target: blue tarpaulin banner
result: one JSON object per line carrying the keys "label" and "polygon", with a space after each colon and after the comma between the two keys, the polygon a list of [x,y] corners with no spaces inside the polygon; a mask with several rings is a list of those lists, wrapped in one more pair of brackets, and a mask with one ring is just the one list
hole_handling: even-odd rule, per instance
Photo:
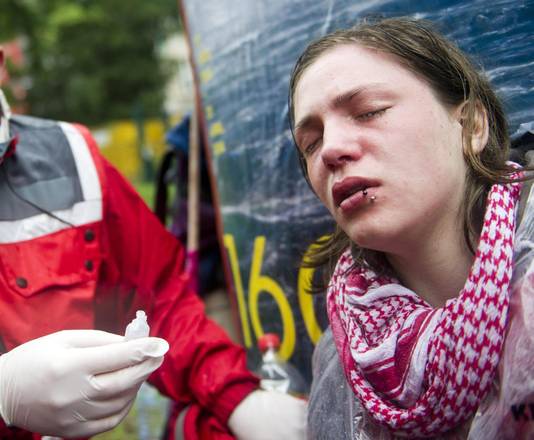
{"label": "blue tarpaulin banner", "polygon": [[305,294],[306,286],[313,272],[300,268],[303,256],[313,240],[331,231],[333,223],[301,176],[288,125],[287,91],[290,72],[297,57],[310,40],[341,27],[348,27],[365,16],[411,16],[435,21],[437,29],[453,40],[477,62],[481,64],[504,102],[509,118],[510,132],[516,135],[534,120],[534,2],[516,0],[432,1],[324,0],[182,0],[182,10],[191,42],[202,101],[205,125],[211,157],[210,164],[215,177],[224,234],[224,245],[230,268],[245,344],[249,350],[252,365],[257,359],[256,339],[265,332],[277,332],[282,340],[281,353],[310,378],[310,361],[313,348],[326,324],[323,298]]}

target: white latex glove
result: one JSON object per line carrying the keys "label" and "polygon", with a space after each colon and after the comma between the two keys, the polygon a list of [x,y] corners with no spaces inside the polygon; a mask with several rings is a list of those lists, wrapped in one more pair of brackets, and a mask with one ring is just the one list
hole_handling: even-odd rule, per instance
{"label": "white latex glove", "polygon": [[142,338],[125,342],[123,336],[94,330],[70,330],[54,333],[25,343],[0,357],[0,415],[7,424],[42,434],[65,437],[84,437],[108,430],[117,425],[128,412],[143,381],[160,366],[169,347],[165,340],[157,338]]}
{"label": "white latex glove", "polygon": [[257,390],[248,395],[235,409],[228,420],[228,426],[238,440],[298,440],[306,438],[306,419],[307,403],[303,400],[278,392]]}

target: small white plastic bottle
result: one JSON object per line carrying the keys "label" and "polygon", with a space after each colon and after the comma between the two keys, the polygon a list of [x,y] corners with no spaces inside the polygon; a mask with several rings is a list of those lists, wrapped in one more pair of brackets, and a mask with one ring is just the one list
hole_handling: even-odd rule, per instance
{"label": "small white plastic bottle", "polygon": [[136,318],[134,319],[127,325],[125,333],[125,340],[130,340],[144,337],[148,337],[150,329],[147,322],[147,316],[143,310],[138,310],[136,313]]}

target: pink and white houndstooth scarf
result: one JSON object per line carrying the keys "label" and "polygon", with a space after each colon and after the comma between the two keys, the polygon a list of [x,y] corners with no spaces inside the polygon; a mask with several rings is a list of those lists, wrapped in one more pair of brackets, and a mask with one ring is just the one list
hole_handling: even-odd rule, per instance
{"label": "pink and white houndstooth scarf", "polygon": [[369,270],[354,267],[349,249],[339,259],[328,290],[327,308],[335,343],[348,381],[357,397],[375,421],[387,427],[396,434],[414,437],[427,437],[443,433],[465,421],[474,413],[491,386],[497,368],[504,339],[509,300],[515,225],[515,209],[519,196],[521,183],[494,185],[490,191],[479,244],[471,271],[464,287],[457,298],[448,301],[443,308],[433,309],[413,292],[403,287],[394,279],[378,276]]}

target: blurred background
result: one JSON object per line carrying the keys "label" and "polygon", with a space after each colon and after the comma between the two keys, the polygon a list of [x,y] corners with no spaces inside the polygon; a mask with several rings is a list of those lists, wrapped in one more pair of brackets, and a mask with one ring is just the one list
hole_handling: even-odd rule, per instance
{"label": "blurred background", "polygon": [[152,2],[140,0],[0,0],[0,41],[7,54],[7,78],[3,78],[4,90],[15,112],[59,120],[79,122],[89,126],[106,157],[133,182],[151,207],[155,169],[165,149],[165,133],[192,108],[192,83],[185,38],[183,34],[176,0],[159,0]]}

